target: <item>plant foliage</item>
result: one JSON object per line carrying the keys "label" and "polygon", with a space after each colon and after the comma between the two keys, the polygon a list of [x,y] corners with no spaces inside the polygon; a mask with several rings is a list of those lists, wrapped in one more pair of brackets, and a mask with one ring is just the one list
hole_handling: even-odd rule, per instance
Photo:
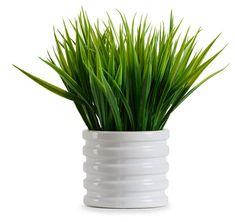
{"label": "plant foliage", "polygon": [[[180,26],[175,24],[171,13],[169,26],[166,30],[164,23],[157,29],[148,22],[146,17],[139,20],[137,25],[135,17],[129,25],[126,18],[120,11],[121,24],[117,29],[110,17],[100,25],[99,20],[92,26],[85,11],[81,10],[77,20],[70,22],[70,27],[64,22],[64,31],[54,30],[55,46],[53,56],[48,53],[48,59],[40,59],[52,68],[61,78],[66,88],[66,91],[31,74],[16,66],[21,72],[42,86],[51,91],[74,102],[85,123],[90,130],[123,131],[130,131],[161,130],[171,114],[187,97],[206,81],[223,70],[223,68],[208,76],[195,85],[195,82],[212,61],[221,53],[222,49],[208,58],[208,53],[215,42],[218,36],[203,49],[197,52],[195,47],[200,29],[193,35],[189,36],[189,28],[183,36],[178,34]],[[73,30],[73,36],[68,32],[69,28]]]}

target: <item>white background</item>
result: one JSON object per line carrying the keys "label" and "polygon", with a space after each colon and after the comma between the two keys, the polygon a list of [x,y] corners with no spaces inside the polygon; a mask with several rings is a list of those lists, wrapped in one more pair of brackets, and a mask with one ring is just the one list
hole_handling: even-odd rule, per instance
{"label": "white background", "polygon": [[[232,0],[215,1],[209,0],[190,1],[186,0],[120,0],[116,1],[92,0],[81,1],[77,0],[42,0],[38,1],[26,0],[0,0],[0,7],[0,222],[35,222],[39,222],[112,221],[178,221],[184,222],[213,221],[235,221],[235,149],[234,130],[235,120],[234,116],[235,78],[234,55],[235,49],[234,8]],[[81,138],[81,132],[85,127],[73,103],[57,96],[37,85],[13,68],[11,64],[15,64],[58,85],[62,86],[58,76],[39,60],[36,56],[45,56],[47,50],[54,43],[52,29],[54,25],[61,28],[62,18],[72,18],[77,16],[82,4],[92,19],[101,18],[105,19],[107,10],[114,19],[117,15],[114,9],[119,9],[131,17],[136,11],[140,14],[148,13],[150,21],[158,26],[161,20],[167,21],[171,8],[177,21],[184,17],[183,27],[191,25],[194,30],[200,26],[204,29],[200,37],[199,46],[205,45],[220,32],[224,32],[215,46],[215,50],[220,49],[225,43],[229,43],[228,47],[208,70],[208,74],[214,70],[230,63],[229,67],[221,74],[215,77],[205,84],[177,109],[170,119],[166,126],[170,131],[171,135],[168,143],[170,147],[170,154],[168,158],[170,169],[168,176],[170,183],[167,192],[169,199],[169,206],[164,208],[144,210],[111,210],[88,208],[83,205],[82,201],[85,191],[82,185],[85,174],[81,171],[83,162],[82,147],[84,142]]]}

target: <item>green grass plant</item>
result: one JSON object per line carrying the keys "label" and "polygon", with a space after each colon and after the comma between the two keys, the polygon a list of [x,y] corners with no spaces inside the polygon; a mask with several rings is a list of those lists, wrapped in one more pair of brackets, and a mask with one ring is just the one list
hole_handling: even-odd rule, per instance
{"label": "green grass plant", "polygon": [[81,10],[78,18],[68,24],[64,23],[64,31],[54,30],[55,46],[52,54],[48,53],[48,59],[40,59],[53,69],[59,76],[67,89],[60,88],[35,76],[16,66],[20,71],[33,80],[50,91],[74,102],[81,116],[89,130],[120,131],[147,131],[163,129],[172,112],[190,95],[207,80],[224,70],[223,68],[207,76],[199,82],[195,81],[223,50],[223,48],[210,56],[208,54],[219,36],[213,39],[205,48],[197,52],[195,48],[200,29],[190,36],[189,29],[183,34],[179,34],[181,23],[175,25],[172,13],[168,27],[162,23],[159,28],[153,27],[146,18],[141,17],[136,25],[136,16],[129,24],[124,14],[120,13],[121,24],[116,28],[110,16],[102,23],[97,20],[96,24],[91,23],[85,11]]}

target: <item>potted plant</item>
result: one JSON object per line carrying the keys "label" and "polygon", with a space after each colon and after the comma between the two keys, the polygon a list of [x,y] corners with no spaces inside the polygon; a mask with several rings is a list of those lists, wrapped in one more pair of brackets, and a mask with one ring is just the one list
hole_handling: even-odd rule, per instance
{"label": "potted plant", "polygon": [[135,16],[130,25],[124,15],[120,12],[121,24],[117,29],[110,17],[101,26],[99,21],[92,26],[86,13],[82,9],[77,19],[70,22],[73,34],[69,33],[68,27],[64,21],[64,31],[54,30],[55,45],[53,57],[48,52],[48,59],[40,59],[52,68],[59,75],[67,90],[62,89],[31,74],[16,66],[20,71],[33,80],[50,91],[74,102],[88,129],[83,132],[83,137],[86,141],[84,148],[84,153],[86,160],[84,167],[87,176],[84,182],[87,193],[84,199],[84,203],[89,206],[113,208],[143,208],[163,206],[167,205],[167,197],[164,192],[167,187],[168,182],[165,176],[168,169],[166,158],[168,151],[166,143],[169,133],[164,127],[172,112],[192,93],[205,82],[212,77],[221,72],[224,68],[217,71],[195,84],[197,79],[214,59],[220,54],[223,49],[211,56],[207,57],[209,51],[219,36],[214,39],[203,49],[199,51],[194,51],[200,29],[193,35],[189,35],[189,29],[183,36],[179,36],[180,23],[176,26],[171,13],[169,27],[166,29],[163,23],[158,30],[148,23],[146,18],[142,18],[135,25]]}

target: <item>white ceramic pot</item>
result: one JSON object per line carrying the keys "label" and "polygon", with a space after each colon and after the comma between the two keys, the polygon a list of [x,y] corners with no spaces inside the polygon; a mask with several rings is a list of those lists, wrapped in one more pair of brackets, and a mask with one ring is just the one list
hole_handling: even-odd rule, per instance
{"label": "white ceramic pot", "polygon": [[156,131],[91,131],[87,130],[83,132],[83,137],[86,142],[83,152],[86,157],[86,161],[84,164],[84,170],[86,174],[86,178],[84,181],[84,186],[87,190],[84,200],[85,205],[94,207],[117,208],[142,208],[159,207],[167,205],[167,198],[165,191],[168,185],[168,181],[165,176],[168,170],[168,163],[165,161],[169,151],[166,141],[169,136],[168,130]]}

